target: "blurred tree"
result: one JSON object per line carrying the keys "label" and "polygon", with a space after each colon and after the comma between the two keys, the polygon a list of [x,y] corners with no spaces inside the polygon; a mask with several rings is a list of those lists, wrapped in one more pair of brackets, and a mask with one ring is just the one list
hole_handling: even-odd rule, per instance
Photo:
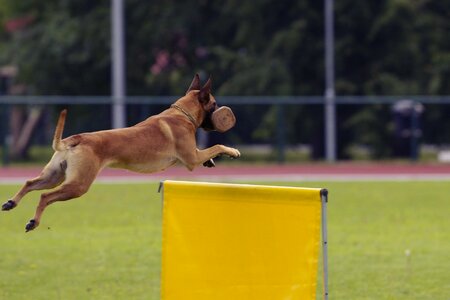
{"label": "blurred tree", "polygon": [[[0,50],[0,59],[5,64],[11,64],[18,67],[16,82],[24,83],[26,87],[25,93],[43,95],[100,95],[109,94],[109,68],[110,64],[109,53],[109,1],[94,2],[90,1],[18,1],[0,0],[0,18],[4,25],[0,36],[4,42]],[[40,123],[43,112],[42,108],[35,107],[28,109],[18,106],[13,106],[11,110],[11,132],[17,132],[12,137],[11,156],[23,159],[28,157],[27,151],[35,129]],[[78,107],[71,110],[82,117],[90,109]],[[68,124],[68,133],[74,124]],[[106,116],[110,109],[106,108]]]}
{"label": "blurred tree", "polygon": [[[212,74],[216,95],[323,95],[323,1],[290,0],[282,1],[257,0],[249,2],[233,0],[215,1],[152,1],[126,0],[126,17],[127,90],[130,95],[183,94],[194,72],[199,72],[204,78]],[[361,95],[450,94],[450,42],[448,38],[450,2],[425,0],[386,0],[363,2],[343,0],[335,2],[336,29],[336,89],[338,95]],[[110,1],[67,0],[31,1],[0,0],[0,20],[4,25],[0,32],[0,59],[3,64],[15,64],[18,68],[20,81],[27,85],[32,94],[105,95],[110,94]],[[374,158],[388,156],[390,116],[387,109],[379,106],[350,107],[342,105],[338,112],[339,157],[345,157],[354,144],[363,144],[373,149]],[[291,106],[285,113],[285,124],[294,124],[285,129],[289,143],[309,143],[322,147],[323,113],[319,106]],[[239,112],[248,119],[234,140],[242,142],[274,142],[276,109],[255,105]],[[424,132],[428,142],[450,140],[449,131],[439,130],[440,126],[450,126],[450,107],[427,109]]]}
{"label": "blurred tree", "polygon": [[[450,80],[449,47],[449,40],[445,37],[450,27],[448,20],[450,9],[450,2],[389,0],[366,2],[357,2],[345,0],[336,2],[336,85],[337,93],[343,95],[417,95],[450,94],[449,86],[441,83]],[[364,144],[373,149],[373,156],[378,158],[388,156],[390,152],[387,146],[391,144],[392,135],[387,134],[392,127],[391,113],[386,108],[382,109],[378,106],[368,106],[357,109],[340,109],[338,117],[341,125],[338,131],[340,156],[344,158],[353,144]],[[448,119],[442,116],[450,114],[450,106],[439,107],[438,113],[433,106],[425,115],[425,135],[429,143],[438,142],[437,137],[443,138],[444,133],[437,133],[439,128],[450,126]],[[446,141],[450,140],[450,135],[447,134]]]}
{"label": "blurred tree", "polygon": [[[130,52],[128,66],[139,65],[131,82],[142,88],[135,90],[139,93],[183,93],[195,69],[205,77],[212,74],[216,95],[271,95],[314,94],[321,93],[323,84],[321,78],[324,71],[320,67],[322,56],[322,40],[315,38],[322,33],[322,3],[312,5],[306,1],[286,1],[280,2],[259,0],[246,3],[241,1],[205,2],[187,1],[179,6],[167,1],[160,1],[144,8],[141,1],[128,1],[128,11],[133,17],[128,20],[128,46]],[[239,129],[241,138],[240,142],[258,142],[272,143],[275,128],[276,108],[254,106],[242,108],[241,115],[246,117],[246,125]],[[286,116],[288,124],[315,117],[310,115],[301,107],[292,107]],[[314,134],[314,129],[298,135],[298,128],[289,128],[287,135],[291,142],[308,142]],[[143,43],[130,37],[147,37],[147,42]],[[143,73],[146,79],[144,89],[142,83]],[[254,116],[265,116],[261,119]]]}
{"label": "blurred tree", "polygon": [[[88,0],[74,1],[24,1],[1,0],[0,9],[7,34],[5,38],[8,42],[2,52],[2,60],[18,66],[19,70],[18,78],[32,88],[33,94],[50,95],[94,95],[109,94],[109,67],[110,63],[109,46],[110,35],[109,30],[109,1],[103,1],[93,2]],[[18,26],[13,25],[24,19],[29,21],[25,24]]]}

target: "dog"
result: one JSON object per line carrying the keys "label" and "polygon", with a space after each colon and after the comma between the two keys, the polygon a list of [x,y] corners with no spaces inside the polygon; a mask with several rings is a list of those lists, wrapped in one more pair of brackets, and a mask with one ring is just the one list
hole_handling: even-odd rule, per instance
{"label": "dog", "polygon": [[240,152],[236,149],[221,145],[215,145],[202,151],[197,148],[195,134],[198,127],[208,131],[215,130],[213,115],[220,109],[211,93],[211,78],[201,87],[199,76],[196,74],[185,95],[179,99],[167,109],[131,127],[78,134],[62,139],[62,135],[67,112],[65,109],[60,113],[55,132],[52,146],[55,152],[50,160],[38,177],[27,181],[14,197],[2,205],[2,210],[8,211],[16,207],[24,196],[30,191],[57,188],[51,191],[42,194],[33,219],[27,223],[25,228],[26,232],[33,230],[39,225],[43,212],[48,205],[58,201],[64,201],[80,197],[87,192],[100,170],[106,167],[121,168],[142,173],[151,173],[161,171],[180,162],[191,171],[196,167],[202,164],[207,167],[215,167],[213,159],[220,155],[226,155],[232,158],[240,158]]}

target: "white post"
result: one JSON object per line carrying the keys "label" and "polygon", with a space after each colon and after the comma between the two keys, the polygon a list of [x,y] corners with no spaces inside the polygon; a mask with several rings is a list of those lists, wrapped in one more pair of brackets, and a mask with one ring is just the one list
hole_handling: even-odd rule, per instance
{"label": "white post", "polygon": [[333,13],[334,7],[334,0],[325,0],[325,9],[324,13],[325,21],[325,83],[326,87],[325,92],[325,147],[326,161],[331,162],[336,161],[336,120],[335,99],[334,66],[334,17]]}
{"label": "white post", "polygon": [[125,96],[126,92],[125,73],[125,55],[124,32],[124,19],[123,0],[112,0],[111,15],[111,42],[112,56],[111,54],[112,62],[112,84],[111,88],[112,96],[112,122],[113,128],[121,128],[126,127],[126,117]]}

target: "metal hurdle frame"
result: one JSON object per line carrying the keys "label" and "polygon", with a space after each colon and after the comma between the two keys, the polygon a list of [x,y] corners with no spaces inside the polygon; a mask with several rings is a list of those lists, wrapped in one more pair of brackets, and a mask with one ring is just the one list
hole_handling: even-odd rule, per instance
{"label": "metal hurdle frame", "polygon": [[328,287],[328,254],[327,221],[327,212],[328,192],[327,188],[320,191],[322,207],[321,211],[322,243],[323,265],[323,296],[324,300],[328,300],[328,292],[329,294]]}

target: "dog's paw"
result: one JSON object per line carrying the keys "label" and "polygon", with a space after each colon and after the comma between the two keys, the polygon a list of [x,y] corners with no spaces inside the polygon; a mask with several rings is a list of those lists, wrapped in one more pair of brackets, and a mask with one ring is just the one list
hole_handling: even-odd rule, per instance
{"label": "dog's paw", "polygon": [[26,224],[25,228],[26,232],[28,232],[34,229],[38,226],[38,222],[37,222],[33,219],[32,219]]}
{"label": "dog's paw", "polygon": [[213,159],[211,159],[203,163],[203,166],[210,168],[215,167],[215,163]]}
{"label": "dog's paw", "polygon": [[16,207],[17,204],[12,200],[9,200],[2,205],[2,210],[4,211],[8,211]]}
{"label": "dog's paw", "polygon": [[230,152],[228,154],[231,158],[235,159],[240,157],[241,155],[239,151],[240,150],[238,150],[234,148],[230,148]]}

